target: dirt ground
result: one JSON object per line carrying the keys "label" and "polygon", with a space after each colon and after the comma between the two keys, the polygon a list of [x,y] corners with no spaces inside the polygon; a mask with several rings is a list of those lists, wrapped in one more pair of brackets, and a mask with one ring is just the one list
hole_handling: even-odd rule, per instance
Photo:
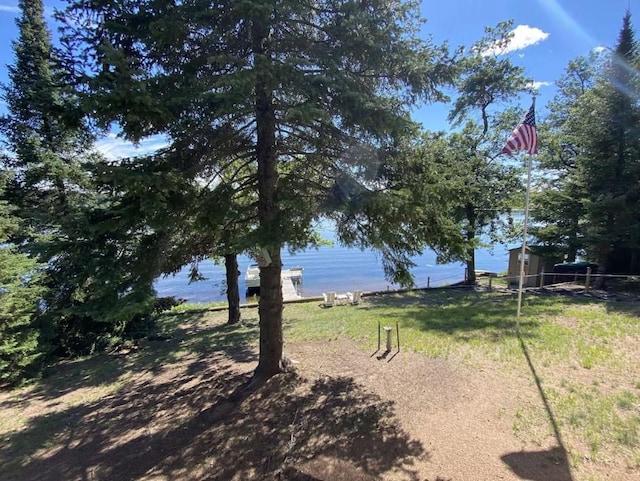
{"label": "dirt ground", "polygon": [[544,442],[531,443],[515,435],[514,422],[523,404],[544,412],[545,405],[530,372],[505,372],[452,359],[434,359],[408,351],[386,354],[364,350],[350,339],[340,337],[332,341],[292,343],[285,348],[296,370],[271,379],[263,388],[243,401],[231,401],[229,395],[246,381],[256,363],[256,353],[249,349],[230,349],[200,356],[192,354],[170,358],[149,359],[144,368],[132,371],[124,356],[120,367],[107,382],[90,378],[97,366],[93,364],[78,372],[78,366],[69,366],[77,382],[58,383],[56,388],[34,389],[0,393],[0,408],[22,424],[0,444],[1,480],[61,481],[126,480],[164,481],[209,480],[369,481],[374,480],[457,481],[503,480],[572,481],[592,479],[639,480],[639,474],[583,464],[579,478],[572,471],[565,451],[550,424],[542,427]]}

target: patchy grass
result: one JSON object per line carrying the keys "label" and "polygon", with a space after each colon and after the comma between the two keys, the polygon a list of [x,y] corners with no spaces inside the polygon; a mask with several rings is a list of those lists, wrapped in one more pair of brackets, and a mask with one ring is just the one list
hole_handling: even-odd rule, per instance
{"label": "patchy grass", "polygon": [[[575,468],[584,461],[608,463],[620,455],[629,469],[640,469],[640,384],[637,380],[640,375],[638,345],[640,338],[639,305],[635,302],[604,302],[588,298],[552,295],[526,294],[519,325],[521,336],[531,356],[535,371],[527,374],[537,378],[550,405],[551,414],[566,436],[570,457]],[[329,339],[347,335],[359,341],[365,349],[377,344],[377,325],[399,326],[402,346],[432,357],[454,357],[482,367],[498,362],[508,369],[523,372],[523,354],[516,331],[516,296],[502,292],[481,293],[458,290],[435,290],[367,298],[363,306],[322,309],[312,304],[286,306],[286,339]],[[539,443],[553,431],[547,415],[530,406],[524,406],[516,412],[513,430],[520,438]]]}
{"label": "patchy grass", "polygon": [[[364,351],[374,351],[378,344],[378,326],[392,326],[395,346],[397,325],[402,347],[431,358],[463,364],[473,368],[525,378],[531,386],[539,386],[540,400],[535,404],[523,399],[513,412],[498,406],[499,415],[523,442],[541,446],[555,435],[577,473],[574,481],[594,479],[593,466],[605,473],[612,465],[636,472],[640,467],[640,317],[640,302],[603,301],[585,297],[526,293],[520,320],[515,319],[517,295],[506,291],[478,292],[460,289],[435,289],[363,298],[362,305],[321,308],[318,303],[286,304],[284,311],[285,342],[289,343],[350,338]],[[236,366],[248,370],[255,364],[258,333],[258,309],[243,309],[240,325],[226,326],[226,311],[212,312],[181,306],[183,310],[158,317],[159,333],[144,340],[128,353],[102,354],[60,364],[41,382],[0,396],[0,480],[16,479],[25,467],[39,462],[46,469],[43,453],[54,456],[59,445],[101,447],[99,434],[117,435],[125,430],[117,423],[133,422],[132,439],[113,451],[125,460],[141,448],[137,436],[149,438],[161,457],[166,438],[149,431],[149,425],[160,421],[170,427],[179,418],[200,434],[205,455],[216,442],[226,442],[225,429],[232,429],[239,454],[244,448],[243,429],[253,429],[250,420],[263,401],[257,400],[233,416],[233,426],[204,434],[193,414],[194,405],[217,405],[224,413],[227,408],[223,401],[232,384],[243,379]],[[389,407],[380,400],[371,403],[352,378],[340,380],[296,381],[279,395],[277,406],[291,406],[287,425],[269,427],[274,420],[260,410],[267,440],[278,431],[285,452],[292,452],[295,439],[315,443],[303,412],[323,420],[328,400],[337,393],[351,398],[336,398],[330,414],[341,420],[341,432],[320,423],[313,424],[322,440],[338,437],[346,445],[372,436],[364,427],[376,429]],[[177,428],[168,431],[180,440],[192,439]],[[361,456],[354,444],[352,462],[357,464]],[[347,410],[357,395],[359,411]],[[211,364],[211,355],[220,356],[220,364]],[[380,436],[380,451],[389,447]],[[126,465],[118,464],[121,474],[127,473]],[[547,403],[547,411],[540,409],[541,401]],[[392,431],[399,440],[405,433]],[[47,412],[33,412],[34,405]],[[394,465],[391,456],[385,469]],[[314,456],[311,447],[305,455]],[[105,467],[109,460],[100,458]]]}
{"label": "patchy grass", "polygon": [[563,382],[559,388],[549,388],[548,392],[562,425],[577,438],[585,444],[589,452],[583,456],[591,460],[606,460],[611,457],[611,448],[620,453],[624,453],[629,467],[639,468],[640,466],[636,464],[640,446],[640,396],[636,393],[624,390],[608,392],[597,386],[588,386],[572,382]]}
{"label": "patchy grass", "polygon": [[205,311],[211,309],[224,307],[228,304],[224,301],[216,301],[218,302],[200,303],[184,303],[174,306],[167,312],[174,313],[196,312]]}
{"label": "patchy grass", "polygon": [[[640,391],[637,344],[640,339],[639,305],[633,302],[603,302],[588,298],[551,295],[527,294],[525,299],[519,324],[520,334],[535,363],[536,372],[559,425],[569,433],[573,450],[570,454],[576,466],[584,459],[597,460],[609,459],[616,452],[622,453],[628,466],[640,467]],[[365,298],[363,305],[322,308],[314,303],[287,305],[284,312],[285,337],[288,341],[329,340],[345,336],[355,339],[364,350],[375,348],[378,341],[378,324],[392,327],[394,346],[396,341],[396,324],[399,328],[401,346],[435,358],[454,358],[464,360],[475,366],[488,366],[498,362],[510,370],[521,371],[525,364],[517,332],[516,295],[499,291],[478,293],[471,291],[441,289]],[[514,433],[529,440],[542,439],[550,433],[549,420],[523,406],[514,420]],[[253,310],[247,320],[249,326],[256,327],[257,313]]]}

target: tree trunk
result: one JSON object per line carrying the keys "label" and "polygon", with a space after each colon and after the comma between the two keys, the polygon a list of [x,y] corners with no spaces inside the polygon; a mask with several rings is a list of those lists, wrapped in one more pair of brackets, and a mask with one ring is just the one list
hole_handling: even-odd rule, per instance
{"label": "tree trunk", "polygon": [[476,283],[475,266],[475,249],[474,245],[475,237],[475,230],[476,218],[474,209],[472,205],[467,204],[465,208],[468,225],[466,235],[469,246],[467,249],[467,259],[466,263],[467,267],[467,273],[466,284],[473,285]]}
{"label": "tree trunk", "polygon": [[279,210],[276,198],[278,180],[276,142],[276,120],[270,76],[271,63],[268,50],[269,17],[267,13],[263,18],[257,18],[252,26],[255,68],[257,75],[255,92],[256,138],[256,155],[258,167],[258,213],[260,238],[271,257],[271,264],[260,269],[259,325],[260,329],[259,354],[258,365],[254,374],[254,382],[258,384],[283,370],[283,344],[282,319],[283,303],[281,281],[281,265],[280,250],[282,243],[279,234]]}
{"label": "tree trunk", "polygon": [[606,232],[605,237],[606,243],[603,242],[598,249],[598,256],[597,260],[598,266],[598,275],[595,280],[594,285],[595,289],[606,289],[606,278],[603,276],[608,273],[609,256],[613,250],[608,237],[609,233],[613,232],[615,221],[615,217],[614,213],[610,212],[607,214],[606,225]]}
{"label": "tree trunk", "polygon": [[475,264],[475,256],[474,249],[470,249],[470,253],[466,263],[467,269],[467,275],[466,284],[470,285],[474,285],[476,283]]}
{"label": "tree trunk", "polygon": [[261,281],[259,307],[260,343],[259,362],[255,373],[257,377],[269,378],[283,370],[283,340],[282,321],[283,303],[281,283],[281,261],[279,249],[270,250],[272,262],[270,266],[260,268],[260,283]]}
{"label": "tree trunk", "polygon": [[576,262],[577,254],[577,243],[573,237],[569,239],[568,244],[568,248],[566,258],[564,261],[571,263]]}
{"label": "tree trunk", "polygon": [[225,258],[226,282],[227,286],[228,314],[228,324],[235,324],[239,322],[241,318],[240,309],[240,300],[238,280],[239,278],[240,272],[238,268],[237,254],[227,254]]}
{"label": "tree trunk", "polygon": [[608,267],[608,261],[611,250],[610,246],[603,246],[599,249],[597,262],[598,264],[598,275],[595,280],[593,286],[596,289],[606,289],[606,278],[602,276],[607,273]]}

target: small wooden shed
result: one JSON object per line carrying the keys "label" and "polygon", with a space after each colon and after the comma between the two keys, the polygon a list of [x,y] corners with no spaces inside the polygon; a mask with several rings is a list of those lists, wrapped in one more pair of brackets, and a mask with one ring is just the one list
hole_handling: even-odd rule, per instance
{"label": "small wooden shed", "polygon": [[[528,245],[525,250],[524,269],[525,276],[523,283],[523,287],[534,287],[540,285],[540,276],[541,272],[552,272],[554,264],[559,261],[553,259],[535,254],[535,247],[531,249]],[[519,284],[520,268],[520,261],[522,254],[522,246],[509,250],[508,283],[509,287],[517,287]]]}

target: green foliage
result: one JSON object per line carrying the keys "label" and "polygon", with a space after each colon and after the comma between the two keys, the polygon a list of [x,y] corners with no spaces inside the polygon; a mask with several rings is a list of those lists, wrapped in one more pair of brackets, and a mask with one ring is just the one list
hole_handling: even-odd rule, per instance
{"label": "green foliage", "polygon": [[[7,243],[8,238],[18,225],[18,221],[11,213],[10,205],[0,199],[0,383],[15,383],[36,375],[47,352],[37,327],[38,303],[43,291],[36,261],[17,251],[15,247]],[[3,190],[4,179],[0,178],[0,194]]]}
{"label": "green foliage", "polygon": [[461,71],[456,85],[458,96],[449,115],[449,120],[459,125],[479,111],[482,119],[482,134],[487,136],[491,121],[491,111],[497,103],[511,100],[520,93],[527,91],[531,92],[530,80],[524,77],[524,69],[513,64],[503,51],[511,40],[513,35],[510,31],[513,26],[513,21],[499,23],[495,28],[485,27],[485,36],[474,44],[469,52],[460,62],[459,67]]}
{"label": "green foliage", "polygon": [[640,108],[638,96],[640,78],[637,73],[638,55],[629,12],[624,17],[616,50],[571,61],[564,76],[558,83],[559,93],[550,105],[551,113],[546,126],[541,130],[542,153],[541,160],[546,173],[541,182],[542,193],[534,199],[533,217],[544,224],[534,230],[534,234],[545,244],[552,245],[570,261],[580,254],[598,262],[600,272],[636,272],[640,267],[636,260],[640,244],[640,211],[638,207],[640,170],[636,161],[640,152]]}
{"label": "green foliage", "polygon": [[[444,49],[413,38],[417,29],[416,4],[378,1],[363,10],[358,2],[322,2],[316,6],[292,1],[279,2],[276,9],[265,9],[261,2],[223,2],[205,7],[199,2],[155,2],[144,10],[125,4],[112,8],[111,2],[74,1],[67,13],[65,41],[77,51],[84,51],[93,71],[87,81],[102,122],[120,121],[125,136],[133,140],[164,131],[172,140],[165,159],[182,175],[205,180],[205,186],[190,204],[193,215],[201,220],[188,229],[197,238],[208,238],[211,249],[233,244],[232,253],[262,245],[306,247],[314,238],[311,223],[326,212],[318,211],[318,199],[330,197],[342,179],[372,192],[364,183],[383,160],[362,155],[388,145],[413,129],[407,107],[413,100],[442,98],[435,86],[451,78],[453,71]],[[267,108],[273,110],[274,132],[269,155],[277,161],[276,209],[268,226],[258,219],[258,183],[265,173],[256,168],[256,133],[265,118],[255,108],[258,80],[269,96]],[[264,23],[270,34],[258,48],[253,41],[259,33],[254,26]],[[77,28],[91,17],[105,26],[100,30]],[[193,257],[225,253],[185,249],[180,249]],[[97,57],[90,52],[100,47]],[[192,231],[202,225],[201,233]]]}
{"label": "green foliage", "polygon": [[[439,253],[439,261],[466,261],[469,283],[475,283],[475,250],[479,245],[481,235],[487,235],[495,242],[499,242],[509,227],[508,221],[514,196],[522,190],[518,167],[506,162],[499,154],[507,134],[514,126],[512,110],[500,111],[497,107],[515,100],[519,94],[530,91],[529,81],[524,75],[523,69],[514,65],[503,53],[503,48],[510,42],[512,22],[504,22],[493,28],[486,28],[486,33],[459,62],[460,74],[456,83],[457,96],[448,119],[459,129],[447,137],[446,146],[432,146],[440,151],[434,158],[441,177],[440,182],[448,187],[448,201],[441,206],[457,225],[459,240],[444,247]],[[477,123],[475,119],[479,114],[481,122]]]}
{"label": "green foliage", "polygon": [[9,244],[16,246],[31,259],[36,259],[41,264],[40,281],[43,288],[37,302],[33,299],[32,312],[39,308],[39,327],[54,344],[57,352],[64,355],[89,352],[99,346],[111,344],[122,336],[132,322],[145,317],[151,311],[151,281],[137,269],[135,262],[140,244],[135,244],[121,223],[116,225],[107,219],[112,200],[108,193],[99,191],[99,177],[93,167],[100,157],[92,150],[92,134],[83,118],[81,104],[75,89],[66,81],[69,77],[56,50],[52,48],[49,33],[46,28],[42,0],[19,2],[22,13],[17,22],[20,36],[14,43],[15,63],[9,69],[9,83],[3,87],[9,113],[0,119],[0,132],[4,135],[5,151],[2,160],[2,171],[11,174],[2,198],[14,207],[18,226],[8,237]]}
{"label": "green foliage", "polygon": [[[162,154],[163,174],[174,173],[178,183],[186,187],[186,195],[171,191],[173,182],[138,198],[146,208],[138,218],[151,232],[149,246],[163,257],[161,272],[178,268],[178,259],[195,264],[205,256],[232,254],[260,246],[268,250],[273,262],[261,271],[261,350],[259,367],[269,365],[267,375],[278,372],[282,349],[282,299],[280,291],[280,251],[285,243],[297,249],[315,241],[312,224],[327,212],[344,226],[355,221],[345,210],[323,210],[336,184],[343,181],[363,194],[363,228],[342,239],[346,242],[367,244],[379,250],[390,267],[386,272],[406,282],[406,248],[412,254],[428,241],[401,227],[408,207],[400,205],[401,218],[378,215],[387,194],[377,191],[371,163],[379,160],[361,154],[392,148],[400,139],[416,131],[409,112],[414,101],[444,98],[436,87],[451,79],[454,72],[446,49],[416,38],[420,23],[417,3],[375,0],[364,7],[359,0],[307,2],[284,0],[271,5],[256,0],[209,2],[204,0],[129,2],[114,3],[110,0],[71,0],[64,16],[63,40],[74,60],[79,61],[79,80],[87,90],[86,102],[102,127],[117,121],[125,138],[134,141],[159,133],[167,135],[170,145]],[[148,189],[155,166],[149,161],[139,177],[135,171],[125,171],[123,199],[136,201],[138,185]],[[165,203],[173,195],[185,203]]]}
{"label": "green foliage", "polygon": [[0,278],[0,380],[13,383],[36,375],[46,354],[40,341],[41,336],[37,328],[36,319],[38,313],[37,303],[42,292],[42,288],[33,276],[35,268],[33,261],[7,247],[1,247],[0,252],[0,267],[2,271]]}
{"label": "green foliage", "polygon": [[425,245],[438,252],[462,250],[458,227],[448,214],[454,192],[452,185],[457,180],[443,167],[441,154],[446,148],[446,139],[440,134],[425,135],[418,139],[402,139],[395,148],[377,156],[383,159],[382,164],[375,174],[376,189],[367,189],[346,175],[337,182],[327,203],[338,222],[338,234],[343,242],[365,248],[377,249],[383,253],[382,261],[387,277],[404,286],[409,286],[414,283],[409,270],[414,265],[410,257],[419,253]]}
{"label": "green foliage", "polygon": [[538,159],[540,168],[546,174],[538,179],[531,200],[531,213],[535,221],[531,227],[531,233],[548,252],[568,262],[572,262],[585,255],[584,234],[581,227],[585,213],[583,202],[587,195],[588,186],[577,170],[578,155],[581,151],[581,146],[570,130],[571,112],[573,104],[594,87],[601,58],[592,53],[589,58],[581,57],[569,62],[564,74],[556,83],[559,91],[548,106],[549,110],[548,118],[538,124],[540,146]]}

